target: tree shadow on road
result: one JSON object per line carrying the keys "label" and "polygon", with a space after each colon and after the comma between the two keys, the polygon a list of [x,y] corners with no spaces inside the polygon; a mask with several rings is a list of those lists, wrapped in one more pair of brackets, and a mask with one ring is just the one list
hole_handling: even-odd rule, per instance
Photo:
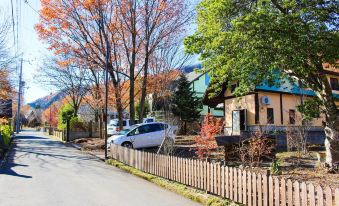
{"label": "tree shadow on road", "polygon": [[8,175],[17,177],[26,178],[32,178],[32,176],[25,175],[21,174],[19,174],[12,169],[15,167],[26,167],[29,165],[19,164],[15,163],[15,155],[16,151],[15,149],[11,149],[13,150],[9,151],[9,155],[6,160],[3,161],[7,161],[6,162],[3,168],[0,168],[0,174]]}

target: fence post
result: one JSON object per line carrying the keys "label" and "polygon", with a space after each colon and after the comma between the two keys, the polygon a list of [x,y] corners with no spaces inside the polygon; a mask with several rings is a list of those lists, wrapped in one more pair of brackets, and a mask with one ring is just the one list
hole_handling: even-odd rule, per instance
{"label": "fence post", "polygon": [[263,202],[262,186],[263,184],[262,179],[263,181],[262,176],[262,175],[263,174],[259,173],[257,179],[258,177],[258,182],[257,187],[258,185],[257,189],[258,188],[257,192],[258,194],[258,206],[262,206]]}
{"label": "fence post", "polygon": [[93,135],[93,134],[92,131],[93,133],[92,128],[92,120],[90,120],[88,124],[89,137],[91,138]]}
{"label": "fence post", "polygon": [[274,179],[274,193],[275,205],[280,205],[280,183],[278,178],[276,176]]}
{"label": "fence post", "polygon": [[309,204],[307,202],[307,187],[305,182],[302,182],[301,185],[301,205],[305,205]]}
{"label": "fence post", "polygon": [[309,196],[307,197],[309,197],[309,201],[308,201],[310,205],[310,206],[314,206],[316,205],[315,202],[315,189],[313,184],[311,183],[312,184],[308,185]]}
{"label": "fence post", "polygon": [[230,167],[226,166],[225,171],[225,184],[226,190],[225,193],[226,191],[225,197],[228,198],[229,198],[229,168]]}
{"label": "fence post", "polygon": [[293,194],[294,198],[294,202],[295,206],[300,206],[300,189],[299,182],[297,181],[295,181],[293,185],[294,189],[294,196]]}
{"label": "fence post", "polygon": [[242,192],[243,194],[242,185],[242,171],[241,169],[237,169],[237,175],[238,181],[237,179],[238,185],[238,202],[242,202],[242,195],[243,197]]}
{"label": "fence post", "polygon": [[326,206],[331,206],[333,205],[332,196],[332,191],[330,187],[328,185],[325,190],[326,202]]}
{"label": "fence post", "polygon": [[286,182],[284,178],[282,178],[281,181],[281,206],[286,206],[286,202],[287,198],[286,193]]}
{"label": "fence post", "polygon": [[66,142],[69,142],[70,140],[70,120],[67,120],[66,123]]}
{"label": "fence post", "polygon": [[233,186],[234,184],[233,189],[234,194],[233,196],[233,200],[237,202],[238,202],[238,180],[237,182],[238,178],[237,178],[238,176],[236,167],[235,169],[234,167],[232,172],[233,174]]}
{"label": "fence post", "polygon": [[262,179],[263,177],[263,204],[264,206],[268,206],[268,176],[267,174],[263,174]]}
{"label": "fence post", "polygon": [[252,175],[252,193],[253,203],[252,201],[253,205],[257,206],[255,205],[257,205],[257,176],[255,172],[253,172]]}

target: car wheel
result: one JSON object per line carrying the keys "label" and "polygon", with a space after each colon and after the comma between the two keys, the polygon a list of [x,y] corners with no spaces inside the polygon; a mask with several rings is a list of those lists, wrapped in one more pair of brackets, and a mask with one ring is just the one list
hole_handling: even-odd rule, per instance
{"label": "car wheel", "polygon": [[128,142],[124,142],[123,144],[122,142],[122,146],[128,148],[133,148],[133,147],[132,143]]}

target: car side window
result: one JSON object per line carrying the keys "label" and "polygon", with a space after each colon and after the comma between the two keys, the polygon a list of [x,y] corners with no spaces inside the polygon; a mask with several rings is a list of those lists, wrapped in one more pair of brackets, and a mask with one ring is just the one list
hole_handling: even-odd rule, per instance
{"label": "car side window", "polygon": [[142,134],[151,132],[151,130],[150,125],[144,125],[137,128],[138,130],[139,128],[139,133]]}
{"label": "car side window", "polygon": [[168,125],[166,124],[160,124],[161,130],[164,130],[168,128]]}
{"label": "car side window", "polygon": [[151,129],[151,132],[154,132],[163,130],[161,126],[161,124],[153,124],[149,125]]}

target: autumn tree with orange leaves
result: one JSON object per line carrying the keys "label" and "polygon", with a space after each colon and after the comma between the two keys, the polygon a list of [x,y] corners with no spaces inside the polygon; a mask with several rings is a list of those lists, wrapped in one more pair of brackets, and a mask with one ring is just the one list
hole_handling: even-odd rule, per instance
{"label": "autumn tree with orange leaves", "polygon": [[[140,101],[143,105],[147,92],[147,83],[150,67],[150,62],[154,61],[155,54],[159,48],[164,48],[169,47],[183,34],[188,23],[193,15],[188,9],[187,3],[183,0],[175,0],[171,1],[161,0],[83,0],[66,1],[52,0],[41,0],[40,23],[36,25],[36,29],[43,40],[50,44],[50,49],[54,51],[56,55],[64,55],[66,54],[82,64],[87,65],[94,75],[100,70],[105,70],[106,49],[108,52],[108,70],[110,77],[110,81],[114,91],[114,105],[116,106],[120,122],[122,118],[122,113],[124,106],[122,100],[122,83],[129,80],[129,106],[130,118],[133,122],[135,116],[134,111],[135,93],[135,81],[140,75],[143,79],[141,82],[141,94]],[[62,64],[66,64],[70,62],[59,62]]]}
{"label": "autumn tree with orange leaves", "polygon": [[10,64],[12,59],[8,55],[8,50],[6,46],[7,38],[7,33],[9,29],[9,27],[6,21],[2,21],[4,22],[0,22],[0,99],[7,99],[9,98],[13,95],[14,91],[13,87],[11,83],[11,75]]}
{"label": "autumn tree with orange leaves", "polygon": [[42,112],[41,117],[42,122],[48,123],[50,126],[56,128],[58,124],[58,114],[60,109],[62,105],[62,103],[57,101],[58,102],[54,102],[47,108]]}
{"label": "autumn tree with orange leaves", "polygon": [[209,158],[212,150],[217,148],[217,145],[215,140],[215,136],[221,133],[223,123],[221,119],[219,118],[217,119],[213,117],[209,112],[205,117],[201,127],[201,135],[195,138],[196,146],[197,150],[196,153],[200,159],[204,159]]}

